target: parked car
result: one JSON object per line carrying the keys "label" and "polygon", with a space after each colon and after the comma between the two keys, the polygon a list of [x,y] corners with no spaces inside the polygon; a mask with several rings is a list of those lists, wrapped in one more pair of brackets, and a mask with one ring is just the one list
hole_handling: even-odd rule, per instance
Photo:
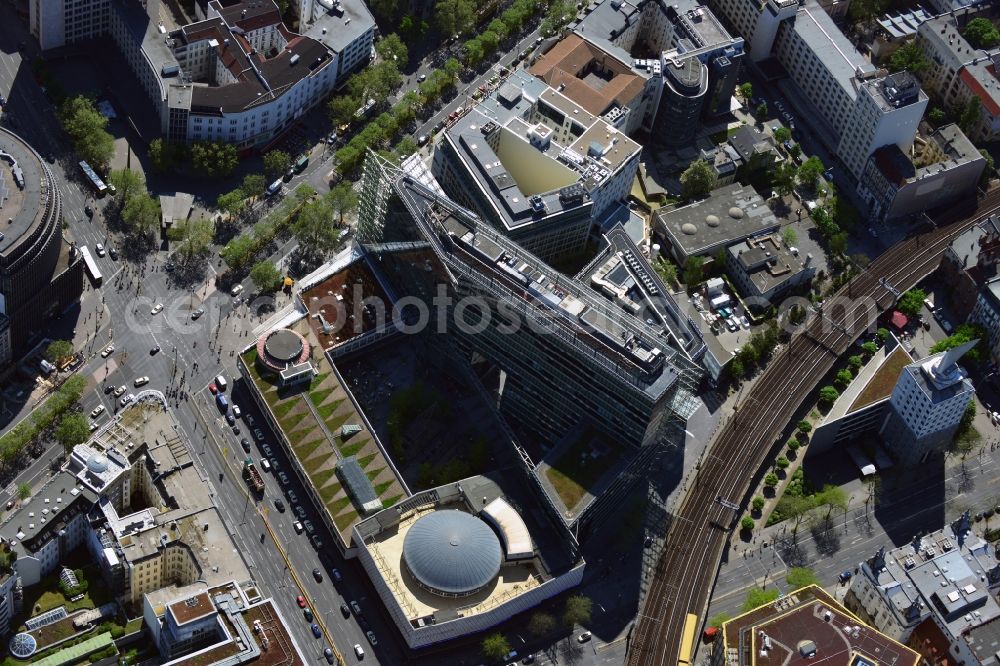
{"label": "parked car", "polygon": [[192,312],[191,317],[192,320],[196,320],[205,313],[204,307],[200,307]]}
{"label": "parked car", "polygon": [[290,481],[289,478],[285,472],[279,472],[278,474],[278,478],[281,484],[284,485],[288,485]]}
{"label": "parked car", "polygon": [[340,582],[342,579],[342,575],[338,568],[332,568],[330,572],[335,582]]}
{"label": "parked car", "polygon": [[90,412],[91,418],[96,418],[106,410],[104,404],[100,405]]}
{"label": "parked car", "polygon": [[363,614],[360,606],[356,600],[352,600],[348,603],[350,603],[351,608],[356,616]]}
{"label": "parked car", "polygon": [[226,422],[230,425],[234,425],[235,423],[235,419],[232,413],[228,411],[225,415]]}
{"label": "parked car", "polygon": [[364,651],[360,644],[355,644],[353,647],[356,656],[358,660],[362,660],[364,657]]}
{"label": "parked car", "polygon": [[101,354],[102,358],[106,358],[115,351],[115,346],[112,344],[111,344],[102,351]]}
{"label": "parked car", "polygon": [[129,394],[122,397],[120,401],[121,406],[124,407],[136,399],[134,394]]}
{"label": "parked car", "polygon": [[317,568],[313,568],[312,574],[315,580],[320,583],[323,582],[323,577],[321,569]]}
{"label": "parked car", "polygon": [[118,254],[115,248],[111,247],[108,248],[108,253],[111,259],[113,260],[117,260],[118,258]]}
{"label": "parked car", "polygon": [[289,489],[286,493],[286,495],[290,501],[294,504],[297,504],[298,500],[297,495],[293,490]]}
{"label": "parked car", "polygon": [[335,657],[333,651],[330,647],[325,648],[323,653],[326,660],[330,665],[334,664]]}
{"label": "parked car", "polygon": [[369,630],[369,631],[365,632],[369,642],[373,647],[377,646],[378,642],[376,637],[373,631]]}
{"label": "parked car", "polygon": [[296,534],[300,534],[303,532],[303,528],[302,524],[298,521],[294,521],[292,525],[294,530]]}
{"label": "parked car", "polygon": [[307,622],[313,622],[314,616],[310,608],[307,607],[303,609],[303,615]]}
{"label": "parked car", "polygon": [[581,634],[577,637],[578,642],[583,643],[587,642],[592,639],[592,635],[590,631],[586,631]]}
{"label": "parked car", "polygon": [[841,583],[846,583],[851,579],[853,574],[850,570],[845,570],[839,575],[839,579]]}
{"label": "parked car", "polygon": [[245,438],[241,438],[240,443],[245,452],[250,453],[251,449],[249,441]]}
{"label": "parked car", "polygon": [[315,638],[321,638],[322,634],[320,629],[318,625],[314,623],[314,624],[311,625],[311,630]]}
{"label": "parked car", "polygon": [[239,407],[239,406],[234,404],[232,408],[233,416],[238,419],[241,417],[241,411]]}
{"label": "parked car", "polygon": [[350,617],[351,611],[349,607],[346,603],[342,602],[340,605],[340,609],[343,616],[346,618]]}

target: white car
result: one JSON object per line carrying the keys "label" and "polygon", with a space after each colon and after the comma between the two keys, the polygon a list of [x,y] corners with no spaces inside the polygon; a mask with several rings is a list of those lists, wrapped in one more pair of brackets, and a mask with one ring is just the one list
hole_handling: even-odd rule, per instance
{"label": "white car", "polygon": [[233,297],[235,297],[239,295],[243,290],[243,286],[240,284],[236,284],[238,285],[233,286],[230,292]]}
{"label": "white car", "polygon": [[111,344],[101,352],[101,353],[102,358],[106,358],[115,351],[115,346],[112,344]]}
{"label": "white car", "polygon": [[151,315],[155,315],[162,311],[164,306],[160,303],[158,303],[152,308],[151,313]]}
{"label": "white car", "polygon": [[232,409],[232,414],[235,419],[239,419],[241,416],[241,411],[238,405],[233,404]]}
{"label": "white car", "polygon": [[127,389],[127,385],[122,385],[116,389],[114,393],[116,397],[120,396],[125,393]]}
{"label": "white car", "polygon": [[420,83],[424,82],[427,78],[428,77],[424,74],[420,74],[417,78],[417,82]]}
{"label": "white car", "polygon": [[105,250],[103,244],[98,243],[95,248],[96,254],[100,257],[106,256],[105,255]]}
{"label": "white car", "polygon": [[122,397],[120,401],[121,406],[123,407],[135,400],[135,395],[131,393]]}
{"label": "white car", "polygon": [[95,422],[91,422],[89,428],[91,432],[93,432],[97,430],[100,426]]}
{"label": "white car", "polygon": [[294,529],[297,534],[301,534],[302,533],[304,529],[302,523],[298,521],[296,521],[292,524]]}
{"label": "white car", "polygon": [[134,384],[137,387],[143,386],[149,382],[148,376],[144,376],[135,379]]}
{"label": "white car", "polygon": [[93,410],[92,410],[90,414],[92,418],[95,418],[102,414],[105,410],[105,406],[102,404],[97,407]]}
{"label": "white car", "polygon": [[748,318],[744,315],[740,317],[740,321],[744,329],[748,329],[750,328],[750,324]]}

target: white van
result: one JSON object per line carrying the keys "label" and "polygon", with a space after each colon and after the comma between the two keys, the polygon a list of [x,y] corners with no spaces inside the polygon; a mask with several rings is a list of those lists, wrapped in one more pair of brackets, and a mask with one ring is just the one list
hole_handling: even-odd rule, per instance
{"label": "white van", "polygon": [[224,376],[220,374],[215,379],[215,383],[218,390],[222,391],[226,390],[227,386],[226,380]]}
{"label": "white van", "polygon": [[272,467],[268,459],[266,458],[261,458],[260,463],[261,469],[266,472],[270,472]]}

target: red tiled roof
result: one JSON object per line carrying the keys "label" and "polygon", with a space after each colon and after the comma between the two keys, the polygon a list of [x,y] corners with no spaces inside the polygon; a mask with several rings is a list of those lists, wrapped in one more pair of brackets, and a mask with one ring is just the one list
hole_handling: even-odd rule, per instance
{"label": "red tiled roof", "polygon": [[[967,67],[963,67],[960,72],[960,76],[962,80],[979,99],[984,107],[991,116],[996,116],[1000,115],[1000,105],[993,97],[972,74]],[[994,77],[996,77],[995,67],[991,65],[987,68]]]}

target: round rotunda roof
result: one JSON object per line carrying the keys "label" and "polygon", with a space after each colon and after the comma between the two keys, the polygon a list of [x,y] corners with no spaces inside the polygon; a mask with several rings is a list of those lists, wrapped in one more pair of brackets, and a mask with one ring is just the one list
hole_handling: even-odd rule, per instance
{"label": "round rotunda roof", "polygon": [[501,545],[495,533],[485,522],[468,513],[455,510],[441,510],[426,515],[418,519],[409,529],[403,542],[403,559],[407,569],[422,588],[443,596],[466,596],[477,592],[493,582],[499,573],[502,557]]}

